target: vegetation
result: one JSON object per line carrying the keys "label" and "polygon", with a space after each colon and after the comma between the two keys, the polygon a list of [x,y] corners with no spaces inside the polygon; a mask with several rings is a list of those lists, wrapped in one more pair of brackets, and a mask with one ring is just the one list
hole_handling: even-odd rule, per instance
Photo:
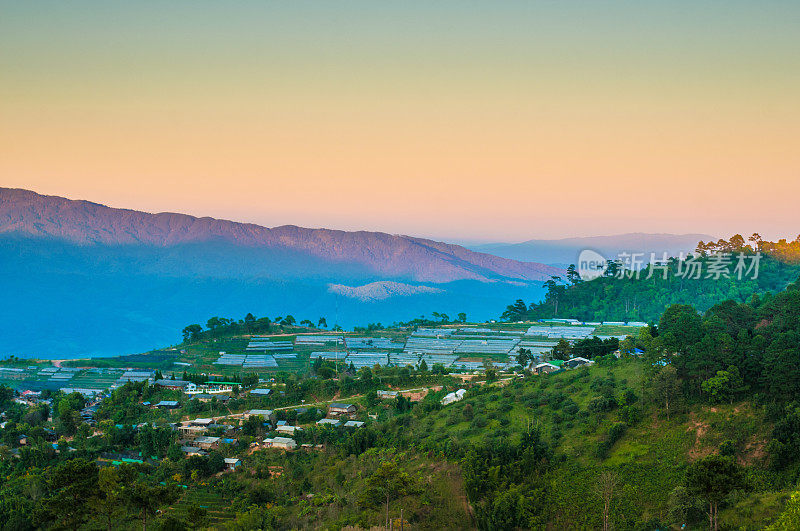
{"label": "vegetation", "polygon": [[[527,304],[520,299],[507,307],[501,318],[514,322],[557,317],[575,318],[584,321],[633,321],[656,322],[667,307],[673,304],[690,304],[702,312],[726,300],[746,303],[755,295],[762,296],[783,290],[800,276],[800,237],[792,242],[767,242],[754,235],[748,246],[738,234],[730,239],[708,244],[699,241],[697,253],[690,261],[673,258],[663,265],[651,265],[638,272],[624,269],[624,264],[610,261],[603,277],[582,282],[573,265],[568,272],[566,281],[556,278],[547,282],[548,291],[543,302]],[[719,276],[712,269],[718,260],[713,253],[744,253],[748,269],[755,252],[761,252],[757,279],[752,274],[735,274],[736,257]],[[700,278],[695,278],[695,271],[701,271]]]}
{"label": "vegetation", "polygon": [[[263,529],[405,527],[411,528],[552,529],[795,529],[800,503],[796,492],[800,469],[800,285],[797,281],[778,293],[716,303],[701,314],[690,305],[669,305],[657,321],[624,341],[613,343],[592,338],[556,347],[563,358],[578,355],[594,360],[593,365],[536,376],[519,366],[514,374],[487,368],[484,377],[461,380],[438,367],[356,368],[319,359],[312,360],[307,373],[277,374],[269,396],[251,396],[244,381],[227,402],[198,400],[144,383],[128,383],[100,402],[93,426],[87,425],[80,413],[86,401],[78,394],[48,393],[33,405],[18,403],[12,390],[0,387],[0,404],[5,420],[0,451],[0,522],[10,529],[60,528]],[[185,458],[173,421],[210,416],[233,427],[212,426],[207,434],[225,439],[205,454]],[[277,419],[302,428],[292,436],[300,447],[292,451],[253,447],[265,437],[279,435],[271,419],[255,416],[243,420],[232,414],[255,408],[274,409]],[[354,403],[362,427],[316,425],[330,400]],[[442,397],[461,386],[467,390],[462,400],[443,406]],[[153,401],[177,398],[176,410],[153,409]],[[407,390],[392,399],[379,399],[377,389]],[[226,471],[227,456],[242,460],[236,471]]]}

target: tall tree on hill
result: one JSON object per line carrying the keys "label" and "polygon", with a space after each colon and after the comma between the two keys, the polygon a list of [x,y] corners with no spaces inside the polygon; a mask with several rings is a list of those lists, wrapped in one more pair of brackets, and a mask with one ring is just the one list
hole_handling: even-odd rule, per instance
{"label": "tall tree on hill", "polygon": [[580,283],[582,280],[576,268],[575,264],[570,264],[567,269],[566,274],[567,279],[570,283],[574,285]]}
{"label": "tall tree on hill", "polygon": [[611,505],[613,498],[614,492],[617,486],[617,478],[615,473],[606,469],[599,475],[596,487],[603,503],[602,521],[603,525],[602,527],[603,531],[609,531],[611,528],[610,513]]}
{"label": "tall tree on hill", "polygon": [[557,276],[552,276],[545,284],[547,291],[545,298],[547,302],[553,305],[554,309],[553,315],[558,316],[559,303],[566,291],[566,287],[561,282],[561,278]]}
{"label": "tall tree on hill", "polygon": [[198,324],[192,324],[185,327],[182,332],[184,342],[192,341],[196,341],[202,331],[202,326]]}
{"label": "tall tree on hill", "polygon": [[718,527],[718,505],[733,490],[740,487],[743,482],[743,474],[741,469],[731,457],[725,457],[715,454],[701,459],[690,465],[686,473],[686,487],[688,491],[704,500],[707,504],[710,529],[716,531]]}
{"label": "tall tree on hill", "polygon": [[510,321],[517,321],[522,320],[527,312],[528,308],[525,302],[521,299],[517,299],[514,303],[508,306],[501,316],[501,318]]}

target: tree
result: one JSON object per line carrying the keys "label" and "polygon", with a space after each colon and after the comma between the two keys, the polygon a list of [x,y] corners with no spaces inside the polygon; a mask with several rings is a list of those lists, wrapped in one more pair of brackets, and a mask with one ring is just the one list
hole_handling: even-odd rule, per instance
{"label": "tree", "polygon": [[567,280],[572,284],[579,284],[582,280],[579,274],[575,265],[574,264],[570,264],[567,269],[566,274]]}
{"label": "tree", "polygon": [[47,501],[47,512],[53,520],[64,527],[78,529],[87,520],[89,513],[89,501],[98,495],[98,467],[94,462],[79,458],[70,460],[59,464],[53,469],[48,481],[50,490],[54,493]]}
{"label": "tree", "polygon": [[325,317],[320,317],[318,320],[318,327],[321,328],[327,328],[328,326],[327,321]]}
{"label": "tree", "polygon": [[459,312],[457,315],[457,320],[462,323],[466,323],[467,321],[467,314],[464,312]]}
{"label": "tree", "polygon": [[501,318],[510,321],[517,321],[522,320],[526,314],[528,310],[527,306],[522,299],[517,299],[514,304],[508,306],[501,316]]}
{"label": "tree", "polygon": [[174,485],[168,486],[157,485],[153,487],[142,482],[136,482],[127,489],[125,493],[127,504],[136,512],[137,512],[142,523],[142,530],[146,531],[149,518],[155,515],[160,507],[173,503],[178,499],[178,493]]}
{"label": "tree", "polygon": [[382,462],[378,467],[376,471],[367,478],[364,496],[367,501],[375,502],[379,500],[385,500],[386,514],[386,527],[389,528],[389,505],[390,501],[408,493],[409,489],[412,485],[412,480],[405,470],[399,467],[395,460]]}
{"label": "tree", "polygon": [[125,506],[123,502],[124,489],[135,479],[136,472],[131,465],[123,464],[119,468],[111,467],[106,467],[99,470],[98,483],[99,495],[92,500],[91,506],[94,511],[102,517],[106,527],[110,531],[125,512]]}
{"label": "tree", "polygon": [[195,341],[199,338],[199,335],[202,331],[202,326],[198,324],[192,324],[185,327],[182,332],[184,342]]}
{"label": "tree", "polygon": [[571,358],[572,347],[569,342],[565,338],[561,338],[555,346],[551,349],[552,358],[558,360],[567,360]]}
{"label": "tree", "polygon": [[717,371],[716,375],[703,382],[701,386],[703,391],[709,394],[713,403],[720,403],[728,401],[732,402],[736,395],[737,395],[746,389],[738,370],[734,365],[725,370]]}
{"label": "tree", "polygon": [[718,527],[717,517],[719,503],[731,492],[742,485],[743,479],[743,474],[741,469],[731,457],[725,457],[715,454],[701,459],[691,464],[687,470],[685,480],[687,491],[703,499],[707,503],[710,529],[716,531]]}
{"label": "tree", "polygon": [[208,525],[208,511],[206,508],[193,504],[192,504],[187,507],[187,519],[191,527],[197,529],[205,527]]}
{"label": "tree", "polygon": [[650,391],[654,400],[663,403],[668,421],[670,417],[670,406],[674,403],[679,391],[679,385],[676,369],[670,365],[666,365],[659,370],[653,377],[650,383]]}
{"label": "tree", "polygon": [[178,443],[174,443],[170,445],[167,454],[167,458],[174,462],[179,462],[184,456],[181,447]]}
{"label": "tree", "polygon": [[516,359],[518,364],[524,368],[526,368],[531,360],[530,354],[532,352],[524,348],[520,347],[518,351]]}
{"label": "tree", "polygon": [[610,520],[610,510],[614,492],[617,485],[617,478],[615,473],[611,471],[605,470],[599,475],[596,487],[603,503],[602,522],[603,520],[603,531],[608,531],[611,529]]}

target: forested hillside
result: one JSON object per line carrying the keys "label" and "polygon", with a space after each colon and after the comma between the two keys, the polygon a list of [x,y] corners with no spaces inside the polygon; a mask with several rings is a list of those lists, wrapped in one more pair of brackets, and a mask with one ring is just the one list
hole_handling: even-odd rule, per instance
{"label": "forested hillside", "polygon": [[[591,281],[582,281],[575,266],[569,267],[566,279],[554,278],[547,283],[548,291],[543,302],[527,304],[520,299],[508,307],[501,317],[512,321],[559,317],[575,318],[586,321],[656,321],[670,304],[690,304],[702,312],[725,300],[745,302],[753,296],[779,292],[800,276],[800,237],[793,241],[768,242],[753,234],[748,245],[741,236],[737,235],[727,240],[698,244],[696,254],[684,260],[673,258],[662,266],[649,266],[636,271],[617,261],[609,263],[604,275]],[[751,268],[755,259],[758,263],[757,268]]]}

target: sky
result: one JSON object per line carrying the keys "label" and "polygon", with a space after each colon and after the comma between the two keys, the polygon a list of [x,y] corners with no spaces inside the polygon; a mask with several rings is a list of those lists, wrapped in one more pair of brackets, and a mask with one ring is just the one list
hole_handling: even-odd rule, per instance
{"label": "sky", "polygon": [[461,241],[507,241],[634,232],[708,233],[721,236],[759,231],[764,237],[795,237],[800,231],[797,209],[800,182],[800,1],[740,1],[340,2],[193,2],[34,2],[0,1],[0,185],[152,212],[175,211],[264,224],[383,231]]}

